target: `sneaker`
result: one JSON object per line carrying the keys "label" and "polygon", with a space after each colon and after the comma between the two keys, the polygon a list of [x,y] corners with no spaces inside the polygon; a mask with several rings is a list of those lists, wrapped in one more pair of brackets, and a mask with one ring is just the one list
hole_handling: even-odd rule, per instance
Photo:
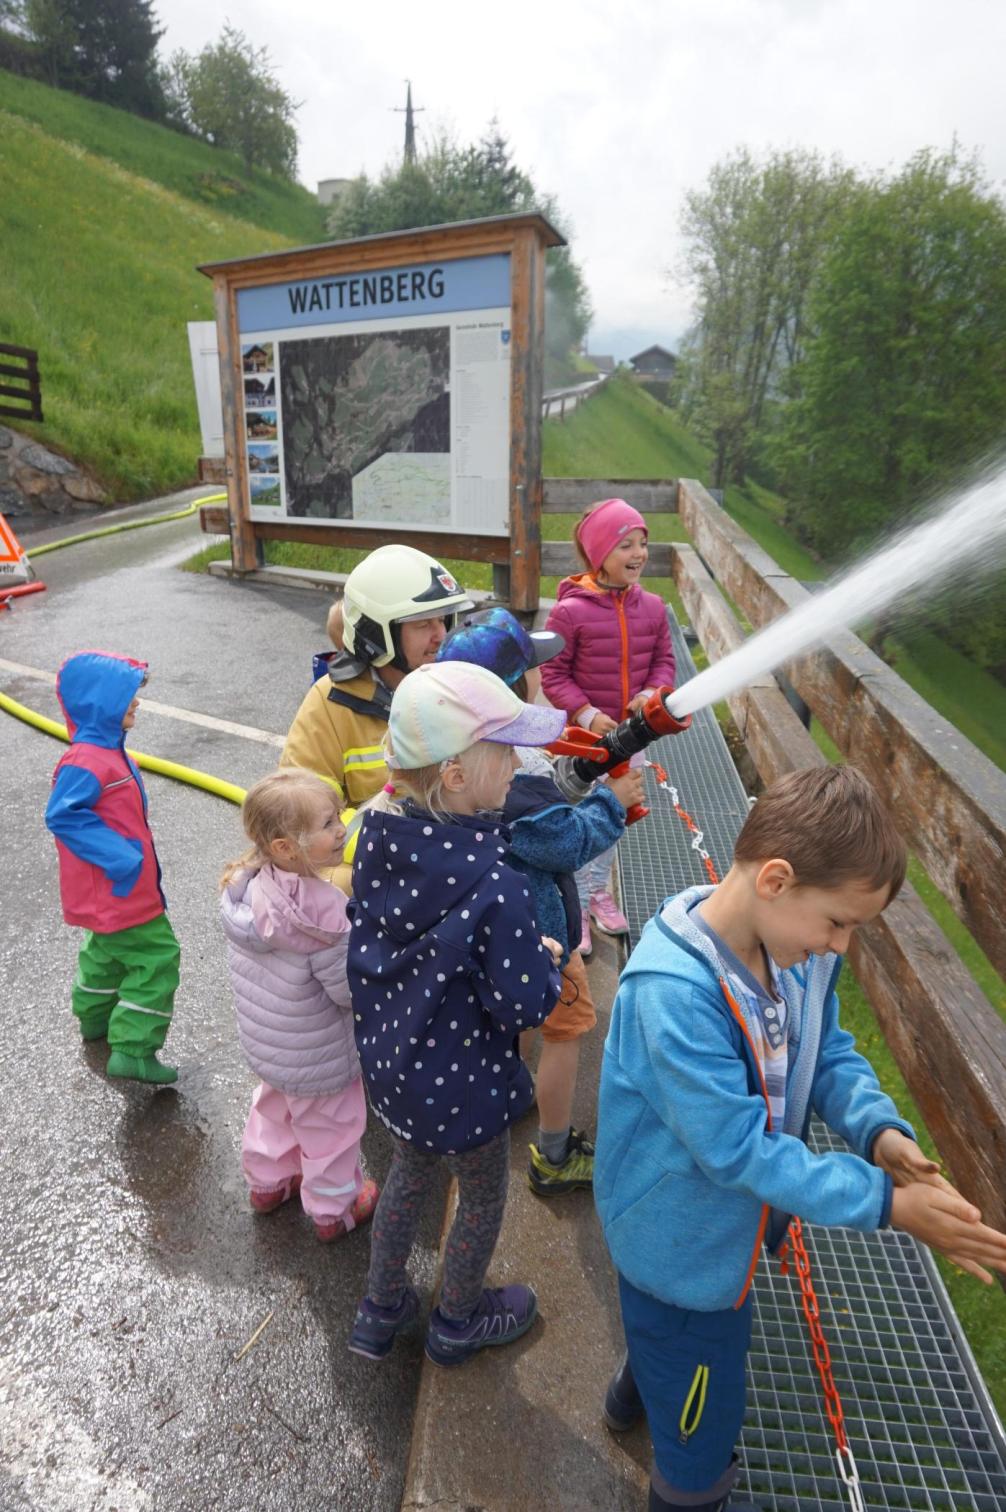
{"label": "sneaker", "polygon": [[438,1307],[433,1310],[429,1321],[425,1349],[427,1357],[439,1365],[450,1366],[462,1364],[483,1347],[505,1345],[522,1336],[532,1325],[537,1315],[537,1297],[532,1287],[517,1284],[495,1289],[485,1289],[475,1310],[466,1322],[461,1323],[445,1318]]}
{"label": "sneaker", "polygon": [[106,1074],[112,1078],[132,1079],[147,1083],[163,1085],[174,1083],[178,1076],[177,1068],[160,1062],[155,1055],[143,1057],[135,1057],[114,1049],[110,1054],[106,1067]]}
{"label": "sneaker", "polygon": [[580,943],[578,948],[582,957],[586,960],[592,954],[593,944],[591,935],[589,910],[585,908],[582,912],[582,930]]}
{"label": "sneaker", "polygon": [[354,1222],[349,1226],[343,1217],[331,1218],[313,1218],[317,1238],[322,1242],[328,1243],[343,1237],[354,1228],[359,1227],[371,1219],[379,1197],[379,1189],[375,1181],[367,1180],[360,1189],[349,1209],[349,1214]]}
{"label": "sneaker", "polygon": [[594,1145],[581,1133],[571,1127],[566,1158],[561,1165],[555,1166],[548,1162],[535,1145],[531,1143],[528,1177],[531,1190],[540,1196],[552,1196],[592,1186],[594,1155]]}
{"label": "sneaker", "polygon": [[627,1431],[643,1417],[645,1409],[635,1384],[626,1354],[608,1385],[603,1408],[604,1421],[612,1432],[619,1433]]}
{"label": "sneaker", "polygon": [[380,1360],[386,1357],[392,1348],[397,1333],[416,1317],[419,1306],[418,1296],[413,1287],[407,1286],[398,1307],[393,1309],[379,1306],[366,1296],[361,1301],[358,1307],[348,1347],[350,1351],[374,1360]]}
{"label": "sneaker", "polygon": [[249,1189],[249,1202],[254,1211],[261,1214],[270,1213],[288,1201],[299,1192],[303,1176],[298,1173],[278,1188],[270,1189]]}
{"label": "sneaker", "polygon": [[619,911],[610,892],[603,890],[591,895],[589,902],[589,913],[595,924],[603,933],[614,936],[620,936],[628,933],[628,922],[623,914]]}

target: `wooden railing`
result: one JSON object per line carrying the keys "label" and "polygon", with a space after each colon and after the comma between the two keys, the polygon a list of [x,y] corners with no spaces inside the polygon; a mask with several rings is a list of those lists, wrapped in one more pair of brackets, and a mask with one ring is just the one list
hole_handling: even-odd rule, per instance
{"label": "wooden railing", "polygon": [[[782,669],[844,756],[864,771],[889,805],[902,833],[929,875],[1000,972],[1006,968],[1006,907],[1002,864],[1006,855],[1006,776],[851,633],[843,633]],[[981,1207],[986,1223],[1006,1227],[1006,1023],[963,965],[952,944],[908,884],[879,920],[855,934],[849,958],[873,1005],[881,1028],[954,1181]],[[694,545],[672,547],[673,574],[687,612],[711,662],[740,646],[746,636],[724,593],[757,629],[806,600],[806,590],[782,569],[719,507],[699,483],[682,479],[678,491],[679,512]],[[763,779],[826,760],[769,673],[765,673],[726,700]]]}
{"label": "wooden railing", "polygon": [[564,422],[567,413],[573,412],[578,406],[597,393],[609,382],[613,374],[608,373],[591,380],[584,380],[577,384],[550,390],[542,396],[542,419],[556,419]]}
{"label": "wooden railing", "polygon": [[[19,346],[0,343],[0,415],[31,421],[43,421],[37,351]],[[11,398],[17,399],[18,404],[10,403]],[[17,383],[9,382],[13,378]]]}

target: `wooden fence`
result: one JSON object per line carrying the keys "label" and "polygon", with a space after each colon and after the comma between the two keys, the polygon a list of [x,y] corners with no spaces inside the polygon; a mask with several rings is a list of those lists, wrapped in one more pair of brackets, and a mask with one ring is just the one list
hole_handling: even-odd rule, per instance
{"label": "wooden fence", "polygon": [[582,383],[552,390],[544,394],[542,400],[542,420],[553,418],[563,422],[567,413],[572,412],[581,404],[605,387],[614,374],[610,373]]}
{"label": "wooden fence", "polygon": [[[43,421],[37,351],[23,347],[0,343],[0,415],[26,420]],[[11,403],[10,399],[16,399],[18,404]]]}

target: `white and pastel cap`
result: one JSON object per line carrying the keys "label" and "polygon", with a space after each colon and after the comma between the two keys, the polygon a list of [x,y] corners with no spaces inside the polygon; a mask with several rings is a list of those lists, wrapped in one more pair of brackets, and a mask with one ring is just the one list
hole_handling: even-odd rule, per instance
{"label": "white and pastel cap", "polygon": [[415,770],[455,757],[483,739],[507,745],[544,746],[559,738],[565,726],[565,712],[548,706],[524,704],[496,675],[479,666],[462,662],[424,664],[406,675],[394,692],[389,715],[390,752],[387,765],[396,769]]}

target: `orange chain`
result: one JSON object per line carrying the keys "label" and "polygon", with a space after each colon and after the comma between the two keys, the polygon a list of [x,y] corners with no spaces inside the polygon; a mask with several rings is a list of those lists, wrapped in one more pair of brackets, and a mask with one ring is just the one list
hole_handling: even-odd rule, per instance
{"label": "orange chain", "polygon": [[[823,1332],[819,1305],[812,1279],[810,1260],[804,1241],[801,1219],[794,1217],[779,1253],[781,1275],[788,1274],[791,1250],[799,1284],[804,1315],[810,1336],[813,1356],[820,1377],[826,1415],[834,1433],[839,1476],[847,1490],[852,1512],[864,1512],[858,1474],[845,1428],[844,1413],[832,1370],[830,1350]],[[650,761],[658,783],[669,795],[676,814],[688,830],[696,837],[692,846],[698,853],[713,884],[718,884],[720,879],[708,850],[702,844],[704,836],[694,819],[681,805],[677,791],[669,779],[666,770],[658,763]]]}

